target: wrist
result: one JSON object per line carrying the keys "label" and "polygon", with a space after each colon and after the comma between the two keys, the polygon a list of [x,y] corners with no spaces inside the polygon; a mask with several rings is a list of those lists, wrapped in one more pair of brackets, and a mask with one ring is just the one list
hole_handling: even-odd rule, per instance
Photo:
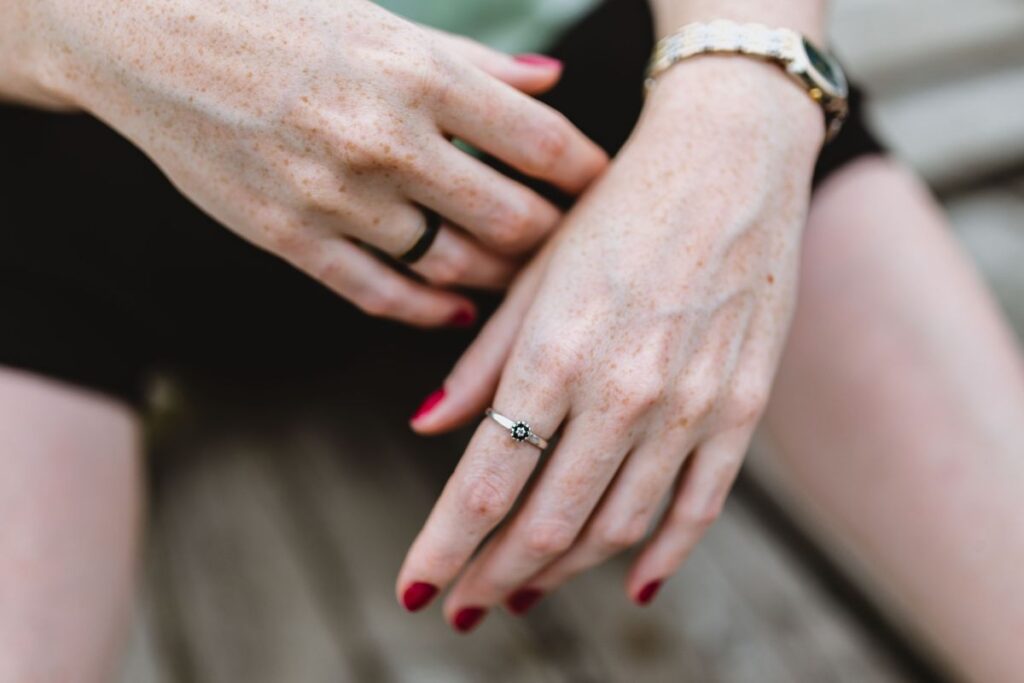
{"label": "wrist", "polygon": [[[721,226],[745,224],[753,207],[767,205],[787,207],[778,213],[795,216],[806,209],[814,167],[824,136],[824,116],[817,104],[776,66],[740,56],[706,56],[680,63],[667,71],[647,100],[642,117],[627,145],[617,157],[604,182],[621,184],[624,196],[636,198],[635,215],[648,215],[645,232],[657,232],[660,225],[667,240],[678,233],[694,237],[703,231],[712,242],[730,233]],[[774,220],[769,223],[786,232],[803,229],[801,220]]]}
{"label": "wrist", "polygon": [[643,121],[649,127],[659,128],[658,134],[668,146],[691,144],[699,126],[700,134],[718,138],[720,142],[788,151],[798,158],[816,159],[825,138],[825,121],[820,106],[778,66],[742,55],[705,55],[674,65],[660,76],[658,84],[650,93],[645,105]]}

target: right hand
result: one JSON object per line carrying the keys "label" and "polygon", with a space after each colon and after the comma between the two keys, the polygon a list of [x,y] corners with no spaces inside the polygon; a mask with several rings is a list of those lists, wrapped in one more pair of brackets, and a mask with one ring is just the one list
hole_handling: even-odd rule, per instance
{"label": "right hand", "polygon": [[[555,111],[526,95],[548,89],[560,78],[559,66],[521,62],[466,39],[414,25],[364,0],[172,0],[46,0],[36,7],[42,39],[52,46],[44,70],[48,88],[71,106],[89,110],[144,150],[188,198],[239,235],[284,258],[369,313],[428,327],[474,316],[472,301],[446,286],[503,287],[518,268],[516,256],[533,248],[559,222],[560,212],[540,196],[452,145],[451,138],[462,139],[525,173],[576,194],[606,166],[606,154]],[[430,251],[414,266],[424,283],[405,277],[353,242],[359,240],[397,257],[420,237],[425,221],[421,206],[435,211],[446,220]]]}

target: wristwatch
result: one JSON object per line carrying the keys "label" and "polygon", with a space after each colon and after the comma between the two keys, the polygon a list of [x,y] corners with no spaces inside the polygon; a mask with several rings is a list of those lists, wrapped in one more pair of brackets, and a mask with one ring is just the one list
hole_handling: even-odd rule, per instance
{"label": "wristwatch", "polygon": [[818,48],[796,31],[749,23],[742,24],[725,20],[716,20],[708,23],[691,23],[659,41],[655,48],[648,67],[645,87],[648,91],[654,87],[657,77],[667,69],[683,60],[705,53],[733,53],[747,55],[780,64],[808,93],[824,109],[827,142],[838,133],[848,112],[848,85],[842,68],[830,54]]}

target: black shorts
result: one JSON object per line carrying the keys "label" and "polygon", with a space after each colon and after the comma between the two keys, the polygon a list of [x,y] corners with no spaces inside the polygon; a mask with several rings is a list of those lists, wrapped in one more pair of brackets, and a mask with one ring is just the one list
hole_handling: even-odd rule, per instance
{"label": "black shorts", "polygon": [[[424,347],[449,346],[456,352],[471,336],[471,331],[426,332],[367,317],[316,282],[225,230],[184,199],[141,152],[95,119],[85,115],[61,115],[13,107],[0,107],[0,308],[4,317],[0,333],[0,365],[25,369],[141,404],[152,371],[173,368],[228,377],[271,377],[282,372],[309,371],[320,373],[343,366],[353,348],[368,348],[414,356]],[[609,0],[571,30],[548,52],[567,63],[562,82],[544,99],[566,114],[579,128],[613,154],[627,138],[642,108],[641,77],[653,40],[650,15],[645,0]],[[823,151],[814,176],[816,183],[851,159],[881,150],[862,122],[860,95],[854,92],[851,117],[838,137]]]}

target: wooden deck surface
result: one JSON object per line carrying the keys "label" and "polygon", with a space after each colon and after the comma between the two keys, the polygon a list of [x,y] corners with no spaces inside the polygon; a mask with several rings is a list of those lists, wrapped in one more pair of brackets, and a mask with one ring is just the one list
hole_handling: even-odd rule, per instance
{"label": "wooden deck surface", "polygon": [[262,421],[260,411],[190,431],[157,454],[147,577],[125,681],[267,682],[592,681],[914,681],[899,661],[771,531],[743,495],[732,498],[721,521],[650,608],[634,607],[622,593],[624,562],[616,562],[582,578],[543,602],[525,620],[496,612],[471,636],[456,635],[442,622],[438,607],[410,616],[394,601],[393,580],[402,557],[440,488],[443,472],[459,451],[460,439],[423,441],[412,436],[370,404],[324,403],[322,398]]}
{"label": "wooden deck surface", "polygon": [[[353,375],[324,381],[336,391],[280,391],[281,400],[243,402],[201,392],[186,402],[194,412],[167,428],[158,426],[152,463],[152,504],[145,579],[123,679],[125,683],[489,682],[871,682],[935,680],[938,674],[883,616],[885,609],[832,559],[828,548],[807,535],[772,488],[748,473],[710,534],[650,608],[635,608],[621,592],[625,561],[610,563],[543,601],[525,620],[495,612],[470,637],[455,635],[443,623],[436,605],[420,615],[406,615],[393,598],[393,580],[401,560],[460,450],[463,437],[417,440],[403,426],[413,393],[396,402],[366,388],[366,372],[400,375],[410,368],[393,368],[379,355],[353,361]],[[837,0],[837,45],[860,80],[875,88],[874,117],[898,153],[943,191],[960,236],[995,289],[1020,334],[1024,335],[1024,121],[1023,41],[1024,5],[1014,0],[983,0],[969,5],[951,0]],[[367,389],[362,401],[342,399]]]}

